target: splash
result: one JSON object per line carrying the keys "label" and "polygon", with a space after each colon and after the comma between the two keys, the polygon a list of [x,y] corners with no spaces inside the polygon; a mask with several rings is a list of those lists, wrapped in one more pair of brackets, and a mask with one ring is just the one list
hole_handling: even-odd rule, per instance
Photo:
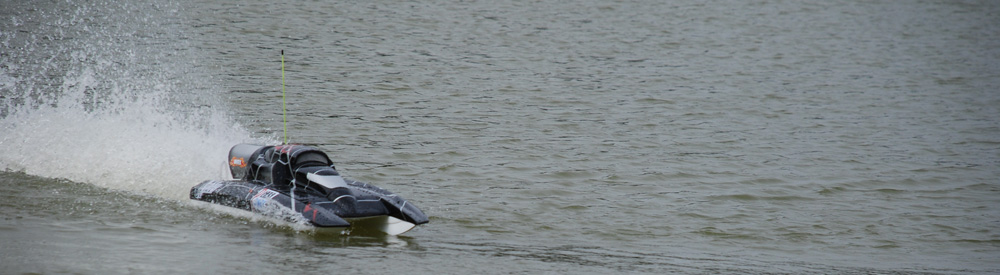
{"label": "splash", "polygon": [[257,141],[230,115],[219,90],[197,62],[197,54],[184,44],[183,28],[175,14],[177,6],[150,6],[154,3],[134,2],[112,3],[80,3],[66,12],[45,3],[32,3],[35,7],[0,24],[3,52],[0,76],[0,170],[22,171],[29,174],[88,183],[107,188],[174,199],[186,199],[190,187],[203,180],[226,178],[225,157],[229,147],[236,143]]}

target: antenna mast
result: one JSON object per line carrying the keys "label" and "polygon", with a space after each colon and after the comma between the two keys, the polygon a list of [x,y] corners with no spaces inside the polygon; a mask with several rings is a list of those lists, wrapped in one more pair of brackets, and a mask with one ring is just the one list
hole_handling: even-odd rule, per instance
{"label": "antenna mast", "polygon": [[283,113],[282,116],[283,118],[284,136],[283,144],[288,144],[289,140],[288,141],[287,128],[287,113],[285,105],[286,105],[285,90],[285,82],[284,63],[283,50],[281,50],[281,66],[282,88],[282,109]]}

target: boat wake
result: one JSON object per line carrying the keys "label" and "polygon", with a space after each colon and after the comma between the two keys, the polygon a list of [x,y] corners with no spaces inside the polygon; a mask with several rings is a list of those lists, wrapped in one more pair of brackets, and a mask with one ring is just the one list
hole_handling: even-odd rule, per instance
{"label": "boat wake", "polygon": [[[34,13],[14,14],[0,26],[0,89],[0,171],[22,171],[28,174],[88,183],[107,188],[186,201],[190,186],[205,179],[227,176],[224,157],[231,145],[242,142],[259,142],[229,115],[220,90],[196,63],[197,55],[184,45],[183,32],[173,28],[149,30],[150,26],[174,26],[179,19],[164,15],[170,10],[152,9],[141,5],[90,3],[76,3],[69,6],[53,7],[51,3],[31,2]],[[146,24],[132,24],[139,20]]]}

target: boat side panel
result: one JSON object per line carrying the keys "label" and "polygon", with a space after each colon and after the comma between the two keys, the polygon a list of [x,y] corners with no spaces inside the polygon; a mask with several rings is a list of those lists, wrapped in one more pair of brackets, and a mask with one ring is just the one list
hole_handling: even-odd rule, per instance
{"label": "boat side panel", "polygon": [[331,209],[320,207],[313,207],[311,203],[304,203],[298,200],[293,201],[287,194],[287,192],[264,184],[235,180],[222,181],[218,180],[209,180],[195,186],[191,189],[190,199],[198,200],[238,208],[289,221],[296,222],[304,219],[318,227],[345,227],[350,225],[347,221],[335,215]]}
{"label": "boat side panel", "polygon": [[382,202],[389,215],[414,224],[423,224],[429,222],[428,217],[418,208],[414,204],[410,203],[404,198],[386,190],[376,186],[352,180],[347,182],[355,191],[355,195],[359,195],[359,200],[363,193]]}

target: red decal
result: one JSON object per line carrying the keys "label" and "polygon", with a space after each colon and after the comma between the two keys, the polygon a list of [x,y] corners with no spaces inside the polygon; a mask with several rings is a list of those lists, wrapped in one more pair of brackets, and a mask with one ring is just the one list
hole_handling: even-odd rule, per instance
{"label": "red decal", "polygon": [[307,204],[303,210],[303,213],[310,211],[312,211],[312,220],[315,220],[316,218],[317,213],[317,209],[313,209],[311,206],[311,204]]}
{"label": "red decal", "polygon": [[230,161],[229,165],[235,167],[240,167],[242,168],[246,167],[246,163],[244,159],[245,158],[233,157]]}

